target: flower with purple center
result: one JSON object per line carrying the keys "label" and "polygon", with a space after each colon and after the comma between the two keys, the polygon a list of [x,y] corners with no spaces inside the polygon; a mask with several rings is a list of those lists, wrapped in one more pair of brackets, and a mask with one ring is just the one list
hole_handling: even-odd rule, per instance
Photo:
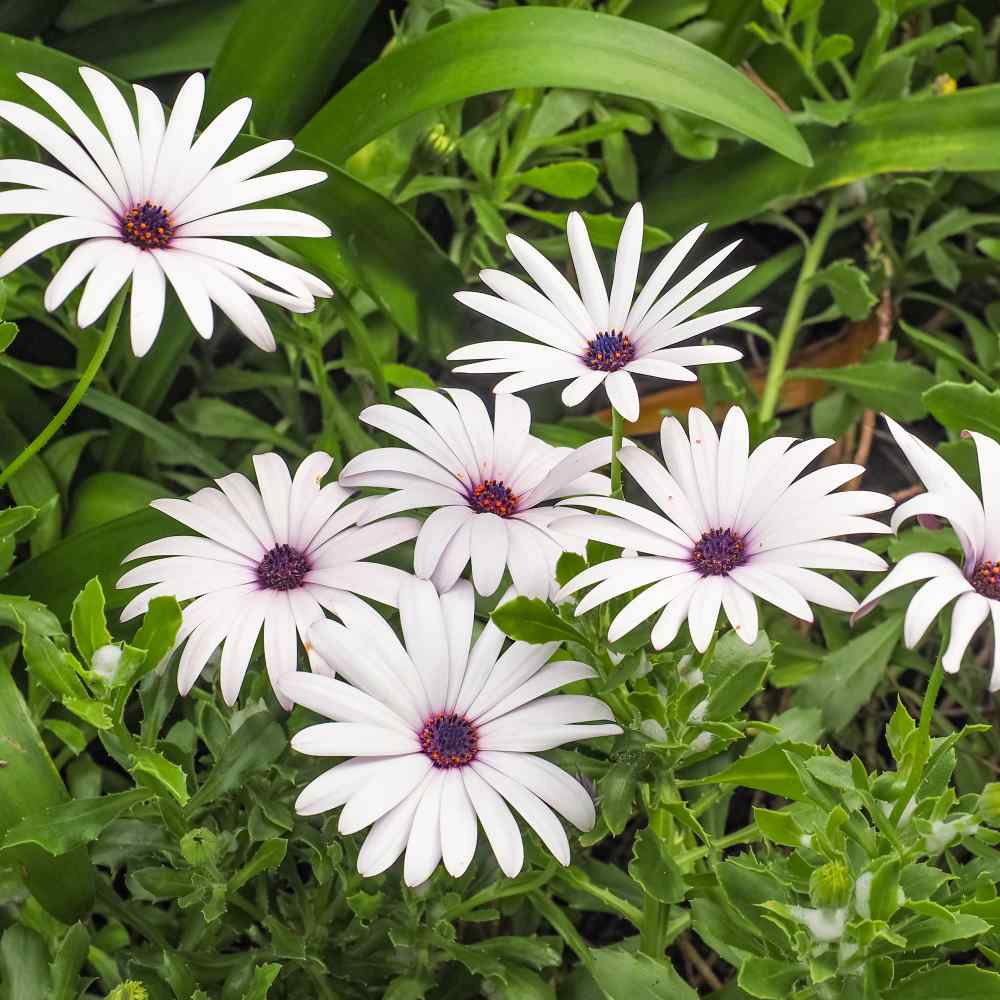
{"label": "flower with purple center", "polygon": [[253,457],[259,489],[238,472],[217,480],[218,488],[204,488],[188,499],[157,500],[151,505],[199,534],[165,537],[136,549],[124,560],[151,559],[123,574],[118,587],[146,587],[122,611],[123,622],[145,612],[152,598],[169,595],[187,603],[176,647],[183,646],[176,679],[181,693],[186,695],[221,644],[220,682],[224,701],[231,706],[239,694],[258,635],[263,628],[265,662],[275,693],[284,707],[291,707],[276,680],[297,670],[299,638],[305,646],[313,670],[330,669],[307,643],[309,627],[340,599],[352,594],[395,606],[399,588],[408,575],[396,568],[366,561],[370,557],[416,536],[420,523],[413,518],[390,518],[365,528],[356,524],[371,501],[363,499],[348,502],[352,492],[335,483],[319,486],[333,459],[320,451],[304,459],[292,478],[283,460],[275,453]]}
{"label": "flower with purple center", "polygon": [[846,589],[814,570],[884,570],[884,560],[860,546],[833,539],[839,535],[889,532],[888,526],[864,516],[893,506],[891,498],[863,490],[832,492],[864,471],[859,465],[832,465],[798,477],[833,441],[828,439],[798,442],[786,437],[771,438],[750,452],[748,421],[740,408],[730,408],[720,435],[702,410],[690,409],[687,435],[676,418],[665,419],[660,430],[664,465],[638,447],[624,448],[618,454],[623,465],[658,510],[609,497],[577,497],[563,502],[568,505],[592,507],[603,514],[580,514],[559,523],[563,531],[640,553],[587,567],[561,590],[560,598],[596,584],[577,605],[577,615],[621,595],[644,588],[617,613],[609,628],[612,643],[655,614],[651,639],[657,650],[672,642],[686,619],[695,648],[706,651],[722,609],[741,640],[751,644],[758,634],[757,596],[806,621],[813,620],[809,602],[849,612],[857,609],[857,602]]}
{"label": "flower with purple center", "polygon": [[375,498],[359,523],[370,524],[387,515],[422,508],[432,511],[422,526],[415,545],[414,570],[419,577],[432,579],[442,592],[451,588],[470,562],[476,591],[485,596],[497,590],[507,569],[520,594],[547,598],[553,589],[555,565],[564,549],[580,550],[579,542],[559,531],[559,521],[570,513],[555,506],[552,500],[582,492],[609,494],[609,478],[592,471],[611,462],[610,438],[595,440],[575,449],[555,448],[530,434],[531,412],[526,402],[511,395],[496,395],[493,421],[480,398],[467,390],[447,389],[442,392],[412,388],[397,393],[418,411],[419,417],[402,407],[379,404],[362,411],[359,419],[402,440],[412,447],[373,449],[354,458],[344,468],[339,481],[347,487],[388,488],[394,492]]}
{"label": "flower with purple center", "polygon": [[993,624],[994,644],[990,691],[1000,690],[1000,444],[982,433],[970,432],[977,451],[982,491],[982,499],[939,454],[886,415],[885,419],[895,440],[928,491],[900,504],[890,521],[894,530],[911,516],[940,525],[939,518],[949,522],[962,547],[964,558],[961,565],[939,552],[913,552],[903,557],[865,599],[859,614],[867,613],[884,595],[903,586],[925,580],[908,605],[904,622],[904,644],[910,649],[919,644],[931,624],[952,601],[950,636],[941,660],[944,671],[957,672],[975,634],[989,616]]}
{"label": "flower with purple center", "polygon": [[595,822],[594,800],[580,782],[538,754],[570,742],[622,733],[606,703],[594,697],[552,693],[568,683],[598,679],[595,671],[584,663],[554,658],[562,643],[509,642],[493,621],[487,621],[474,642],[475,593],[466,580],[441,596],[429,581],[410,578],[399,590],[399,614],[402,642],[386,621],[362,601],[345,594],[331,607],[340,622],[327,619],[314,625],[309,636],[321,656],[347,681],[303,673],[284,678],[280,685],[288,698],[330,720],[301,730],[291,739],[294,750],[317,757],[349,757],[312,780],[297,798],[296,811],[306,816],[342,807],[337,828],[344,836],[371,827],[357,858],[358,872],[369,877],[385,871],[405,852],[403,879],[410,886],[425,882],[441,862],[452,877],[465,874],[476,851],[480,824],[503,873],[514,878],[523,867],[524,851],[516,811],[561,864],[570,864],[570,845],[559,815],[586,832]]}
{"label": "flower with purple center", "polygon": [[673,246],[651,274],[639,294],[635,295],[644,231],[642,206],[636,203],[626,219],[619,242],[610,294],[605,284],[583,218],[575,211],[568,218],[567,236],[579,287],[579,294],[554,265],[522,238],[508,235],[509,250],[537,285],[537,289],[516,277],[497,270],[482,270],[480,278],[493,293],[461,292],[455,296],[463,304],[527,336],[535,342],[495,341],[462,346],[449,355],[449,360],[464,362],[455,371],[474,373],[507,373],[493,391],[513,394],[542,384],[569,381],[561,396],[566,406],[578,405],[602,384],[614,409],[627,420],[637,420],[640,404],[633,376],[649,376],[676,381],[695,381],[691,366],[737,360],[743,355],[734,348],[716,345],[679,346],[686,341],[755,313],[757,307],[738,307],[696,315],[754,269],[746,267],[698,288],[738,245],[739,240],[720,250],[670,287],[666,287],[706,226],[693,229]]}
{"label": "flower with purple center", "polygon": [[224,163],[219,162],[246,122],[252,105],[248,97],[227,107],[196,137],[205,89],[204,76],[195,73],[182,85],[169,118],[152,90],[134,85],[136,115],[116,85],[98,71],[83,66],[79,72],[98,110],[105,131],[97,127],[68,93],[46,79],[20,72],[19,79],[52,108],[69,132],[28,107],[0,100],[0,119],[21,130],[65,169],[25,159],[0,159],[0,183],[23,186],[0,194],[0,213],[56,216],[12,243],[0,257],[0,277],[52,248],[77,242],[45,291],[44,308],[55,310],[86,280],[77,312],[77,324],[83,329],[98,320],[124,285],[131,281],[131,340],[134,353],[141,357],[153,344],[163,318],[166,286],[169,282],[198,334],[209,339],[214,327],[213,303],[259,348],[275,350],[274,337],[256,299],[277,303],[294,312],[311,312],[317,296],[328,297],[332,289],[308,272],[230,238],[331,235],[322,221],[298,211],[244,207],[321,182],[327,175],[319,170],[294,170],[259,176],[294,150],[289,141],[266,142]]}

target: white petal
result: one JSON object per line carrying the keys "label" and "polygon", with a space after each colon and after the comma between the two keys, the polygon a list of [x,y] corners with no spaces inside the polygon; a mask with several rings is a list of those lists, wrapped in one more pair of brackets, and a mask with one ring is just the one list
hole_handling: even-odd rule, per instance
{"label": "white petal", "polygon": [[609,641],[615,642],[662,608],[681,597],[685,598],[684,607],[689,607],[687,596],[701,579],[697,573],[680,571],[672,571],[672,575],[651,586],[627,604],[612,620],[608,635]]}
{"label": "white petal", "polygon": [[374,824],[365,841],[358,856],[358,872],[367,877],[379,874],[391,866],[403,851],[408,841],[415,813],[427,786],[434,777],[433,773],[429,773],[422,784],[398,805]]}
{"label": "white petal", "polygon": [[440,599],[433,585],[428,581],[413,578],[401,587],[399,595],[400,622],[407,651],[419,671],[432,708],[446,705],[449,684],[450,662],[448,636]]}
{"label": "white petal", "polygon": [[907,608],[904,626],[904,643],[909,648],[913,648],[919,643],[927,629],[942,609],[957,596],[972,589],[971,584],[959,575],[948,575],[933,578],[920,587],[911,600]]}
{"label": "white petal", "polygon": [[694,472],[702,501],[702,505],[710,524],[719,527],[730,527],[719,520],[719,508],[718,489],[719,439],[713,424],[704,412],[695,408],[690,408],[688,417],[690,444]]}
{"label": "white petal", "polygon": [[568,217],[567,228],[567,238],[583,301],[596,332],[608,330],[609,304],[608,295],[585,224],[579,213],[571,212]]}
{"label": "white petal", "polygon": [[142,180],[141,187],[143,191],[151,191],[154,173],[158,159],[166,124],[162,105],[154,93],[147,88],[139,85],[133,85],[137,105],[138,133],[142,157]]}
{"label": "white petal", "polygon": [[119,237],[115,228],[107,223],[83,218],[59,218],[47,222],[33,229],[10,245],[0,257],[0,278],[8,274],[36,256],[54,247],[69,242],[97,237]]}
{"label": "white petal", "polygon": [[548,298],[517,277],[498,270],[487,269],[481,271],[479,276],[483,283],[498,295],[515,305],[519,306],[547,321],[551,325],[567,333],[572,339],[568,342],[576,346],[571,349],[577,352],[586,346],[586,340],[573,325]]}
{"label": "white petal", "polygon": [[[400,586],[410,575],[395,567],[366,562],[358,563],[345,563],[319,570],[312,571],[309,575],[310,584],[314,582],[320,586],[348,592],[372,600],[392,606],[396,606]],[[324,601],[317,597],[325,607]]]}
{"label": "white petal", "polygon": [[515,517],[508,521],[507,530],[508,544],[507,563],[513,583],[520,596],[546,598],[549,594],[554,576],[554,567],[547,558],[541,543],[543,539],[535,527]]}
{"label": "white petal", "polygon": [[518,827],[509,809],[499,794],[471,768],[467,767],[460,770],[467,793],[502,871],[510,878],[516,877],[524,864],[523,845]]}
{"label": "white petal", "polygon": [[264,647],[265,663],[272,688],[279,703],[286,711],[291,709],[291,703],[284,694],[282,688],[282,680],[297,670],[298,648],[297,633],[287,594],[280,592],[272,592],[271,599],[264,622]]}
{"label": "white petal", "polygon": [[949,559],[938,553],[911,553],[901,559],[868,595],[864,600],[858,614],[863,615],[875,605],[881,597],[895,589],[917,581],[937,576],[942,576],[959,580],[965,579],[958,567]]}
{"label": "white petal", "polygon": [[[564,324],[557,325],[548,316],[541,316],[528,309],[498,297],[477,292],[459,292],[454,295],[460,303],[510,328],[531,337],[536,341],[577,358],[586,348],[576,330],[567,330]],[[466,359],[456,352],[448,357],[453,360]],[[538,351],[525,351],[525,357],[535,356]],[[533,344],[517,344],[522,347],[535,348]],[[477,349],[485,349],[487,345],[477,345]]]}
{"label": "white petal", "polygon": [[476,815],[468,795],[459,769],[452,769],[444,772],[442,783],[441,816],[445,819],[441,826],[441,846],[444,865],[449,874],[457,878],[464,874],[474,856],[478,834]]}
{"label": "white petal", "polygon": [[220,684],[224,702],[230,706],[235,704],[247,671],[252,653],[263,624],[266,610],[263,601],[254,601],[235,619],[223,649],[220,668]]}
{"label": "white petal", "polygon": [[89,274],[103,257],[117,245],[119,241],[108,239],[94,239],[85,242],[74,248],[56,273],[46,289],[44,297],[44,306],[49,311],[55,311]]}
{"label": "white petal", "polygon": [[595,389],[605,381],[606,373],[602,372],[585,370],[572,381],[562,392],[562,401],[565,406],[570,407],[576,406],[583,402],[590,394]]}
{"label": "white petal", "polygon": [[[178,209],[176,219],[179,226],[185,226],[199,219],[217,215],[221,212],[274,198],[325,181],[327,173],[314,170],[294,170],[258,177],[220,189],[218,185],[208,183],[197,187]],[[304,216],[318,227],[323,227],[322,223],[310,216]],[[324,229],[324,235],[330,235],[329,229]]]}
{"label": "white petal", "polygon": [[667,605],[654,626],[651,635],[651,639],[654,649],[660,650],[672,642],[676,636],[688,613],[691,601],[696,589],[698,580],[691,583],[686,590],[679,594]]}
{"label": "white petal", "polygon": [[942,666],[946,672],[953,673],[959,670],[963,656],[974,634],[989,613],[990,602],[978,593],[972,592],[963,594],[955,604],[951,624],[951,632],[948,646],[942,658]]}
{"label": "white petal", "polygon": [[731,580],[726,578],[722,595],[722,604],[730,624],[738,636],[747,644],[751,644],[755,641],[758,631],[758,615],[756,603],[752,595],[746,590]]}
{"label": "white petal", "polygon": [[752,593],[787,612],[805,621],[813,621],[813,616],[808,604],[791,586],[763,568],[743,564],[733,569],[730,574],[734,582],[744,587]]}
{"label": "white petal", "polygon": [[132,275],[130,314],[130,332],[133,351],[136,357],[143,357],[155,341],[163,316],[165,301],[165,276],[155,257],[150,253],[139,251],[134,260],[134,268]]}
{"label": "white petal", "polygon": [[420,786],[433,765],[424,753],[414,753],[384,761],[369,781],[354,791],[341,812],[338,823],[338,832],[344,835],[350,835],[370,825],[400,803],[416,788]]}
{"label": "white petal", "polygon": [[692,542],[697,541],[703,533],[695,510],[678,483],[651,455],[639,448],[625,448],[620,451],[619,456],[622,464],[643,490],[668,518],[681,528]]}
{"label": "white petal", "polygon": [[689,232],[673,245],[655,269],[632,306],[624,325],[624,332],[631,337],[639,327],[655,300],[705,229],[708,224],[702,224]]}
{"label": "white petal", "polygon": [[404,882],[410,887],[422,884],[430,877],[442,857],[441,842],[442,823],[441,818],[441,804],[443,785],[443,773],[434,770],[430,776],[415,813],[409,835],[404,862]]}
{"label": "white petal", "polygon": [[185,159],[189,153],[202,108],[205,87],[203,74],[195,73],[188,77],[182,86],[174,103],[161,141],[159,153],[150,186],[150,199],[157,204],[171,206],[175,204],[170,196],[174,186],[180,178],[183,170]]}
{"label": "white petal", "polygon": [[614,408],[625,420],[633,422],[638,420],[640,412],[639,398],[634,381],[626,370],[619,370],[608,375],[604,382],[605,387],[609,400]]}
{"label": "white petal", "polygon": [[727,414],[720,437],[717,464],[717,485],[719,524],[726,526],[734,524],[741,502],[749,453],[749,425],[741,407],[732,406]]}
{"label": "white petal", "polygon": [[139,201],[144,193],[142,183],[143,176],[142,157],[138,136],[131,112],[126,101],[116,86],[105,76],[88,67],[80,67],[80,74],[92,95],[107,129],[114,151],[114,158],[120,166],[132,203]]}
{"label": "white petal", "polygon": [[77,313],[77,323],[81,330],[91,325],[102,315],[116,295],[133,274],[134,269],[138,264],[143,252],[129,244],[118,241],[101,241],[107,244],[105,253],[92,270],[82,293]]}
{"label": "white petal", "polygon": [[412,727],[391,709],[367,693],[333,678],[309,673],[297,672],[284,678],[281,691],[294,703],[305,707],[333,721],[363,723],[398,731],[404,734],[412,734]]}
{"label": "white petal", "polygon": [[579,296],[566,279],[544,256],[526,241],[510,233],[506,239],[511,252],[557,309],[578,331],[587,342],[597,334],[590,316]]}
{"label": "white petal", "polygon": [[698,651],[702,653],[706,651],[716,627],[724,588],[724,578],[720,576],[709,576],[695,586],[688,613],[688,621],[693,643]]}
{"label": "white petal", "polygon": [[296,751],[313,756],[352,756],[415,755],[419,750],[419,744],[415,735],[402,733],[397,730],[368,724],[332,722],[315,725],[301,730],[292,737],[291,744]]}
{"label": "white petal", "polygon": [[197,333],[204,339],[209,339],[213,333],[214,321],[211,301],[197,270],[192,264],[189,256],[176,253],[171,250],[153,250],[151,252],[162,268]]}
{"label": "white petal", "polygon": [[473,578],[477,592],[484,596],[494,593],[499,585],[506,566],[508,547],[508,539],[506,525],[503,519],[492,513],[478,513],[470,520],[470,551]]}
{"label": "white petal", "polygon": [[178,227],[175,235],[186,238],[197,237],[268,236],[277,237],[329,237],[332,233],[327,225],[314,217],[302,212],[284,209],[255,209],[230,211],[203,217]]}
{"label": "white petal", "polygon": [[637,203],[631,209],[626,218],[618,244],[609,309],[609,329],[621,332],[625,327],[634,294],[639,263],[641,257],[643,234],[643,211],[641,203]]}

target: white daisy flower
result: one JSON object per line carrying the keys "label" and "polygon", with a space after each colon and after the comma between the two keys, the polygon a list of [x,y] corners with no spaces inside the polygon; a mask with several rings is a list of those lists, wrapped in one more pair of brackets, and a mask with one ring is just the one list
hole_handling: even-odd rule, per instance
{"label": "white daisy flower", "polygon": [[411,389],[397,392],[419,412],[420,418],[401,407],[379,404],[363,410],[359,419],[402,440],[412,448],[385,448],[368,451],[348,462],[339,479],[347,487],[386,487],[395,491],[374,500],[358,523],[367,524],[387,515],[418,508],[434,508],[417,537],[414,565],[416,576],[431,579],[441,592],[451,589],[471,559],[473,580],[480,595],[493,594],[508,567],[517,591],[528,596],[548,596],[553,587],[555,563],[564,549],[581,550],[580,543],[558,530],[558,522],[572,512],[559,509],[548,501],[583,492],[609,494],[611,480],[592,471],[611,462],[611,438],[597,439],[575,449],[553,447],[530,434],[531,412],[525,401],[510,395],[497,395],[493,423],[483,402],[470,390],[446,389],[447,396],[431,390]]}
{"label": "white daisy flower", "polygon": [[322,171],[300,170],[257,176],[293,151],[291,141],[271,141],[218,166],[250,114],[251,100],[245,98],[227,107],[194,139],[205,90],[204,76],[195,73],[183,85],[168,119],[156,95],[136,84],[137,122],[118,88],[99,72],[84,66],[79,70],[100,114],[108,138],[65,91],[43,78],[20,72],[18,77],[51,107],[68,128],[71,135],[39,113],[17,103],[0,100],[0,118],[23,131],[66,170],[21,159],[0,159],[0,183],[25,186],[0,193],[0,213],[57,216],[30,231],[0,254],[0,277],[55,246],[79,241],[45,291],[44,306],[53,311],[87,278],[77,313],[81,329],[94,323],[131,278],[131,341],[136,356],[143,356],[154,342],[162,320],[167,280],[172,285],[194,328],[204,339],[212,336],[214,302],[243,334],[263,350],[275,350],[273,334],[254,298],[274,302],[298,313],[314,309],[314,296],[331,296],[331,288],[307,272],[226,237],[294,236],[327,237],[331,232],[320,220],[298,211],[241,207],[319,183],[327,177]]}
{"label": "white daisy flower", "polygon": [[867,613],[886,593],[917,581],[926,580],[909,603],[904,622],[904,643],[909,649],[917,645],[942,609],[957,598],[952,613],[949,641],[941,661],[945,672],[957,672],[970,641],[989,614],[992,618],[995,644],[990,691],[1000,690],[1000,444],[983,434],[971,432],[977,450],[982,486],[982,500],[941,456],[890,418],[884,417],[895,439],[928,491],[901,504],[894,512],[890,523],[894,531],[909,516],[942,518],[948,519],[963,548],[964,562],[961,567],[943,554],[918,552],[904,556],[866,598],[858,614]]}
{"label": "white daisy flower", "polygon": [[892,507],[891,498],[868,491],[831,492],[865,471],[860,465],[834,464],[797,478],[809,464],[834,443],[830,438],[796,442],[790,437],[772,437],[750,453],[748,423],[741,408],[730,408],[720,436],[702,410],[689,410],[689,437],[674,417],[663,420],[660,440],[666,467],[635,446],[618,452],[623,465],[662,513],[626,501],[602,497],[578,497],[568,501],[615,515],[582,514],[559,523],[562,530],[639,552],[638,557],[614,559],[587,569],[564,586],[559,598],[599,583],[577,606],[577,615],[632,590],[647,587],[615,616],[608,636],[612,643],[663,609],[652,631],[652,643],[658,650],[673,640],[686,617],[695,648],[705,652],[716,627],[720,606],[737,634],[749,645],[759,632],[755,595],[807,622],[814,619],[808,601],[851,613],[859,604],[845,588],[813,570],[828,569],[877,571],[887,568],[882,558],[857,545],[835,540],[832,536],[890,532],[889,527],[863,516]]}
{"label": "white daisy flower", "polygon": [[457,367],[456,372],[512,373],[498,383],[494,392],[514,393],[543,384],[571,380],[561,396],[565,405],[575,407],[603,383],[612,406],[625,420],[637,420],[640,407],[633,375],[645,375],[677,381],[695,381],[696,376],[687,366],[738,360],[742,352],[726,346],[675,346],[698,335],[753,314],[758,307],[731,308],[691,318],[752,271],[752,267],[740,269],[695,292],[699,285],[740,244],[737,240],[709,258],[661,296],[667,284],[705,228],[702,224],[671,247],[633,302],[643,238],[643,209],[637,203],[628,214],[618,245],[612,289],[609,297],[582,216],[570,213],[566,232],[580,290],[578,295],[563,275],[528,242],[512,234],[506,238],[511,252],[537,285],[540,292],[516,277],[497,270],[483,270],[479,277],[496,295],[474,292],[456,293],[458,301],[540,342],[495,341],[464,346],[449,354],[449,360],[475,362]]}
{"label": "white daisy flower", "polygon": [[477,818],[503,872],[514,878],[523,866],[523,843],[511,806],[531,827],[562,865],[570,864],[570,845],[556,812],[585,832],[596,823],[592,798],[579,782],[537,754],[572,741],[620,734],[608,705],[592,696],[549,694],[569,682],[597,676],[590,666],[567,660],[549,662],[562,644],[513,642],[504,649],[505,635],[490,621],[472,644],[475,594],[466,580],[441,597],[430,582],[411,578],[400,588],[399,605],[403,643],[379,615],[359,600],[344,596],[333,609],[344,624],[326,620],[314,626],[310,636],[319,651],[350,684],[324,676],[302,674],[281,680],[285,696],[335,721],[308,727],[292,737],[292,748],[312,756],[349,758],[307,784],[295,803],[299,814],[312,815],[343,806],[337,829],[346,836],[372,825],[358,857],[358,873],[370,877],[388,869],[405,849],[404,881],[413,887],[426,881],[442,859],[449,874],[458,877],[468,869],[477,845]]}
{"label": "white daisy flower", "polygon": [[151,599],[169,594],[182,601],[194,598],[185,608],[176,646],[185,645],[178,666],[178,689],[187,695],[214,651],[223,643],[220,677],[223,700],[231,706],[238,696],[259,633],[263,627],[265,664],[276,696],[286,710],[291,705],[276,681],[297,669],[297,635],[302,639],[314,670],[329,669],[307,643],[309,626],[347,592],[395,606],[401,582],[409,577],[401,570],[363,560],[416,536],[420,522],[411,518],[394,518],[364,529],[355,525],[368,500],[345,503],[352,493],[337,484],[318,485],[333,461],[329,455],[317,451],[302,461],[292,479],[284,461],[274,453],[253,457],[259,490],[243,475],[235,473],[217,480],[219,488],[204,488],[188,499],[155,500],[151,506],[193,530],[198,535],[170,536],[139,547],[122,561],[156,557],[121,576],[118,588],[147,586],[121,613],[125,622],[145,612]]}

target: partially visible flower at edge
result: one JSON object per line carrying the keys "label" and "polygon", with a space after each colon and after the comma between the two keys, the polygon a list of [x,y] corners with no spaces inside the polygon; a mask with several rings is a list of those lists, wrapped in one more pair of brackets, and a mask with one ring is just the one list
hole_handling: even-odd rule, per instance
{"label": "partially visible flower at edge", "polygon": [[991,691],[1000,690],[1000,444],[981,433],[971,432],[977,451],[983,494],[982,499],[940,455],[889,417],[884,417],[893,437],[928,491],[901,504],[894,512],[890,523],[894,531],[909,517],[946,519],[955,531],[965,555],[962,567],[941,553],[913,552],[903,557],[865,599],[857,615],[869,612],[886,593],[918,581],[925,581],[909,602],[904,621],[904,644],[910,649],[917,645],[939,613],[954,599],[949,641],[942,655],[942,667],[949,673],[957,672],[969,643],[988,615],[992,618],[994,633],[993,667],[989,687]]}
{"label": "partially visible flower at edge", "polygon": [[416,536],[420,523],[412,518],[392,518],[369,527],[355,526],[370,501],[361,499],[346,503],[352,492],[335,483],[318,485],[333,461],[329,455],[318,451],[302,461],[292,479],[284,461],[276,454],[256,455],[253,459],[259,490],[242,474],[234,473],[217,480],[218,488],[206,487],[187,499],[156,500],[150,505],[199,534],[166,537],[136,548],[123,562],[153,557],[122,575],[118,588],[147,587],[122,610],[122,622],[143,614],[152,598],[169,595],[183,601],[195,598],[185,607],[176,646],[185,646],[179,660],[177,680],[181,694],[188,693],[218,645],[223,644],[220,673],[224,702],[232,706],[239,694],[258,635],[263,627],[265,662],[273,690],[285,709],[292,705],[276,682],[297,669],[298,635],[305,645],[314,671],[329,668],[308,644],[309,627],[346,592],[395,606],[401,583],[409,576],[400,569],[363,560]]}
{"label": "partially visible flower at edge", "polygon": [[550,661],[562,643],[507,643],[504,635],[490,620],[472,643],[476,595],[467,580],[440,596],[431,582],[410,577],[401,587],[399,605],[403,643],[384,619],[361,601],[346,597],[332,608],[343,624],[328,619],[314,626],[310,635],[319,652],[350,684],[322,676],[301,674],[281,681],[287,697],[334,721],[306,727],[291,739],[294,750],[319,757],[349,757],[310,782],[296,799],[298,813],[312,815],[342,806],[337,829],[345,836],[371,826],[358,857],[358,872],[369,877],[387,870],[405,850],[403,881],[412,886],[426,882],[440,861],[455,878],[466,871],[476,850],[479,822],[503,872],[510,878],[521,872],[524,856],[521,834],[510,807],[518,812],[562,865],[570,864],[570,846],[557,812],[584,831],[595,824],[594,801],[577,780],[537,754],[576,740],[621,734],[608,705],[590,696],[550,694],[567,683],[597,676],[591,666],[568,660]]}
{"label": "partially visible flower at edge", "polygon": [[611,291],[609,296],[583,219],[576,211],[568,216],[567,237],[580,288],[580,294],[540,252],[515,234],[508,235],[508,247],[541,291],[512,275],[496,270],[483,270],[479,277],[496,295],[462,291],[455,295],[461,303],[532,338],[537,342],[495,341],[463,346],[449,354],[449,360],[467,362],[454,371],[472,373],[510,373],[493,388],[496,393],[516,393],[545,383],[569,381],[561,396],[565,405],[575,407],[603,383],[612,407],[629,422],[638,419],[640,406],[633,375],[645,375],[677,381],[696,381],[688,366],[739,360],[741,351],[721,345],[675,346],[686,340],[758,312],[757,307],[737,307],[693,317],[753,270],[745,267],[694,291],[741,241],[733,242],[702,263],[660,296],[706,226],[700,226],[684,236],[669,250],[633,301],[643,241],[643,209],[638,203],[630,210],[619,240]]}
{"label": "partially visible flower at edge", "polygon": [[293,152],[292,141],[269,141],[220,165],[218,161],[235,140],[250,113],[251,99],[238,100],[223,111],[195,138],[205,91],[204,76],[192,74],[181,88],[168,119],[155,93],[136,84],[137,120],[114,82],[95,70],[82,66],[79,73],[93,98],[109,139],[67,93],[48,80],[23,72],[17,76],[61,117],[72,136],[31,108],[9,101],[0,101],[0,118],[23,131],[66,170],[23,159],[0,159],[0,183],[26,185],[0,193],[0,214],[52,215],[60,217],[37,226],[0,254],[0,277],[42,253],[62,244],[79,241],[45,291],[44,308],[54,311],[86,279],[77,314],[78,325],[85,329],[101,316],[124,285],[131,280],[131,338],[134,354],[142,357],[154,343],[163,317],[166,284],[169,280],[197,333],[207,339],[213,334],[213,302],[249,340],[266,351],[276,347],[268,322],[253,298],[274,302],[294,312],[312,312],[315,296],[331,296],[331,288],[304,270],[225,237],[329,237],[330,229],[321,221],[298,210],[241,208],[324,181],[324,171],[296,170],[257,176]]}

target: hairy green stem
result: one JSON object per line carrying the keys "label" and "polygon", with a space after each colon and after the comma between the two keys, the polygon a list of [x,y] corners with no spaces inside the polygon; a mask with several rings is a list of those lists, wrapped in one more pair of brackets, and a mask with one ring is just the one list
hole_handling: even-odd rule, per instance
{"label": "hairy green stem", "polygon": [[0,487],[5,484],[32,458],[41,450],[66,422],[77,407],[96,376],[110,347],[117,329],[123,305],[125,294],[123,290],[116,298],[111,307],[106,325],[92,356],[78,382],[63,405],[45,427],[23,451],[0,472]]}
{"label": "hairy green stem", "polygon": [[812,279],[821,262],[828,243],[836,228],[840,199],[839,192],[833,191],[816,231],[815,235],[804,256],[802,266],[771,356],[768,371],[760,405],[760,424],[766,424],[775,414],[785,373],[812,289]]}
{"label": "hairy green stem", "polygon": [[[644,901],[640,942],[640,950],[645,954],[656,959],[661,958],[664,950],[664,934],[669,914],[669,905],[662,902],[646,891]],[[663,808],[653,808],[649,815],[649,826],[659,840],[665,843],[666,850],[671,851],[672,829],[672,816]]]}
{"label": "hairy green stem", "polygon": [[611,477],[612,497],[623,498],[622,475],[622,469],[618,454],[622,446],[623,437],[624,419],[616,409],[612,409],[612,450]]}

